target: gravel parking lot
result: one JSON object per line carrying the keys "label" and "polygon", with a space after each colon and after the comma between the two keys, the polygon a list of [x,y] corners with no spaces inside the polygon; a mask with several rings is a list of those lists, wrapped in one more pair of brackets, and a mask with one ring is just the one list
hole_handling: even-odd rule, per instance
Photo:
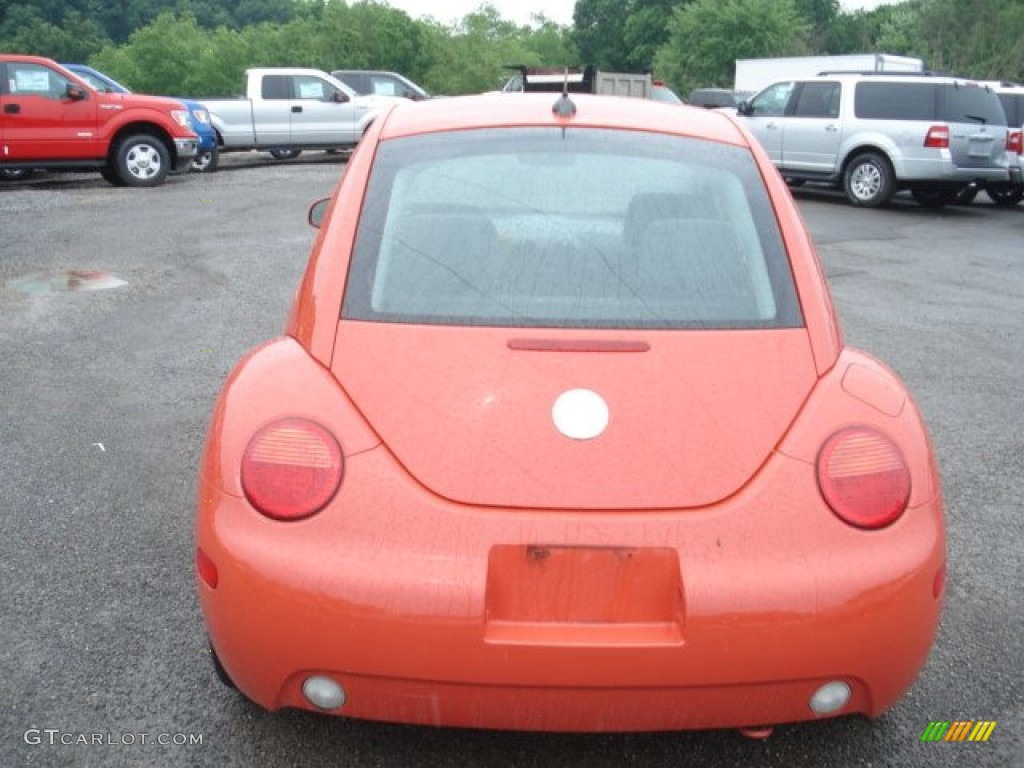
{"label": "gravel parking lot", "polygon": [[[833,286],[848,342],[878,355],[904,377],[928,419],[943,474],[949,522],[950,562],[945,615],[931,660],[907,699],[876,722],[855,718],[779,728],[767,742],[748,741],[734,732],[631,735],[557,735],[440,730],[348,721],[298,712],[266,713],[218,685],[213,675],[193,586],[192,510],[196,468],[210,410],[221,382],[245,350],[279,332],[315,234],[304,222],[309,203],[331,192],[345,163],[342,156],[308,152],[297,162],[279,163],[258,155],[227,157],[217,174],[173,178],[162,188],[136,191],[111,187],[95,175],[50,176],[0,186],[0,393],[0,567],[3,575],[0,674],[7,703],[0,715],[0,765],[451,766],[1024,766],[1024,607],[1022,601],[1024,446],[1024,205],[1008,211],[986,204],[933,212],[906,201],[882,211],[856,210],[831,191],[800,190],[797,196]],[[920,743],[931,720],[994,720],[999,723],[987,743]],[[93,291],[98,270],[126,284]]]}

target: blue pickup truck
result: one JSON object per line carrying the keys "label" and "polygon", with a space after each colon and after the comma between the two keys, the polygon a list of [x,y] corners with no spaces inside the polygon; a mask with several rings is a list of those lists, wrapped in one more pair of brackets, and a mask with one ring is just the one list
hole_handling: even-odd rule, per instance
{"label": "blue pickup truck", "polygon": [[[199,102],[175,97],[176,100],[182,102],[188,110],[192,129],[199,139],[198,147],[191,169],[198,172],[211,172],[216,169],[219,158],[219,151],[216,133],[213,128],[208,110]],[[130,93],[130,90],[108,76],[88,66],[80,64],[62,64],[63,67],[81,78],[96,90],[109,93]]]}

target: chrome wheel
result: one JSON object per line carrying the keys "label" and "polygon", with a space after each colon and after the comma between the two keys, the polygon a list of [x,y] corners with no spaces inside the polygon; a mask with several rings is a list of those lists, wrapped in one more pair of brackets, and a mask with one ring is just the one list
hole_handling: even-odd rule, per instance
{"label": "chrome wheel", "polygon": [[125,167],[127,171],[133,178],[143,182],[149,181],[159,176],[163,167],[159,151],[151,144],[140,143],[131,148],[125,155]]}
{"label": "chrome wheel", "polygon": [[888,203],[894,192],[894,179],[890,164],[884,156],[873,152],[868,152],[852,159],[847,167],[843,177],[845,190],[848,198],[854,205],[865,207],[878,207]]}
{"label": "chrome wheel", "polygon": [[882,178],[880,172],[874,165],[866,163],[856,166],[851,179],[851,190],[858,200],[866,201],[875,197],[882,185]]}

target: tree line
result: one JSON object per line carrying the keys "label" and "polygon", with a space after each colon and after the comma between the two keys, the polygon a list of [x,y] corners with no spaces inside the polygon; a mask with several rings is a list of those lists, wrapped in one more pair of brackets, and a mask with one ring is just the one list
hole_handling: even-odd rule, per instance
{"label": "tree line", "polygon": [[368,68],[399,71],[436,93],[457,94],[494,90],[508,73],[507,65],[560,66],[590,63],[612,71],[651,71],[683,95],[696,86],[731,86],[736,58],[878,52],[921,57],[929,68],[977,78],[1024,81],[1024,3],[1015,0],[906,0],[867,11],[843,11],[838,0],[576,0],[572,25],[561,26],[540,14],[529,26],[512,23],[486,2],[455,24],[409,17],[405,12],[374,0],[219,0],[34,0],[30,3],[0,0],[0,51],[41,55],[67,62],[87,62],[138,91],[168,95],[229,96],[239,93],[245,68],[253,66],[307,66],[321,69]]}

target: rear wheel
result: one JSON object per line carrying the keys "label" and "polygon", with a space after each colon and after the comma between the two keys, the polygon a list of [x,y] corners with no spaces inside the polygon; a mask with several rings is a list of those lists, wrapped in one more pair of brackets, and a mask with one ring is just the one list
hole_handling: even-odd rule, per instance
{"label": "rear wheel", "polygon": [[276,159],[281,160],[287,160],[296,158],[301,155],[302,151],[301,149],[276,149],[270,150],[270,154]]}
{"label": "rear wheel", "polygon": [[991,198],[993,202],[1002,207],[1014,207],[1024,199],[1024,187],[1013,187],[990,189],[986,190],[987,195]]}
{"label": "rear wheel", "polygon": [[849,201],[859,207],[878,207],[888,204],[895,190],[893,171],[887,159],[879,153],[867,152],[854,157],[848,164],[844,176],[844,188]]}
{"label": "rear wheel", "polygon": [[115,150],[115,169],[122,182],[127,186],[144,187],[153,187],[164,183],[169,172],[171,163],[169,151],[162,140],[150,134],[128,135],[120,141]]}

